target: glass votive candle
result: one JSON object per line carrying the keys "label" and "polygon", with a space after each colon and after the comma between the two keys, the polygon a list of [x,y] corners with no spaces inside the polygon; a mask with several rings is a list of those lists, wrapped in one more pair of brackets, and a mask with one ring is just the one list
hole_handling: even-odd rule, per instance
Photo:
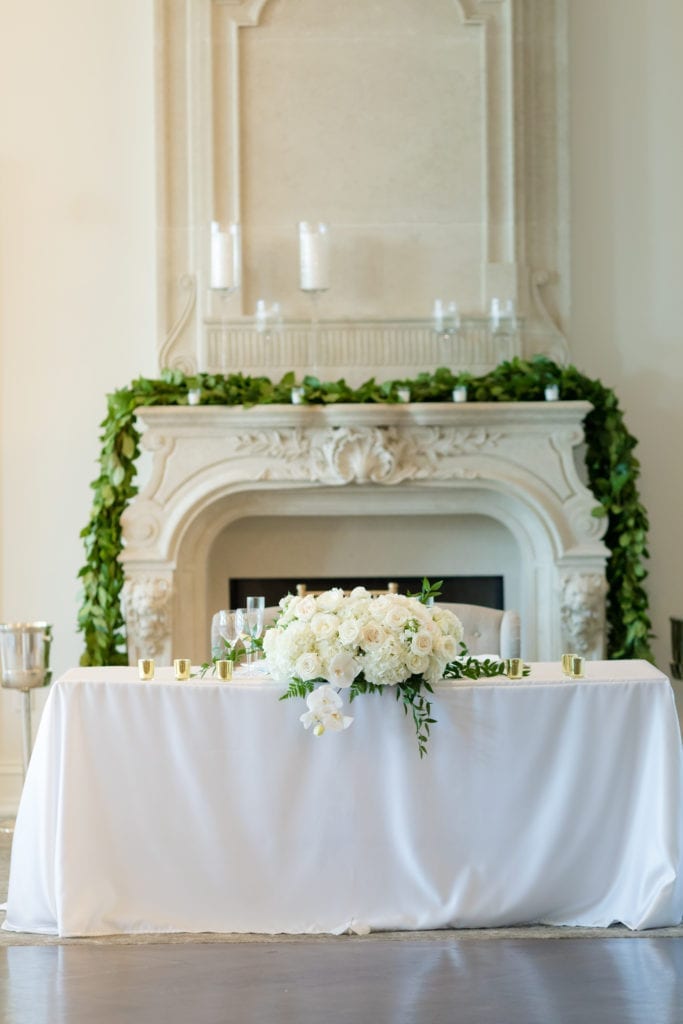
{"label": "glass votive candle", "polygon": [[303,404],[304,396],[304,388],[301,386],[296,386],[291,388],[291,403],[294,405],[298,405]]}
{"label": "glass votive candle", "polygon": [[561,662],[563,674],[571,678],[576,679],[584,678],[585,660],[583,657],[574,653],[564,653],[561,658]]}
{"label": "glass votive candle", "polygon": [[508,678],[517,680],[523,678],[524,661],[520,658],[512,658],[508,659],[507,658],[506,671]]}
{"label": "glass votive candle", "polygon": [[410,388],[406,387],[398,387],[397,390],[397,398],[400,403],[410,403],[411,399],[411,393]]}
{"label": "glass votive candle", "polygon": [[229,660],[222,659],[215,661],[216,672],[219,679],[224,681],[231,680],[233,676],[233,662]]}
{"label": "glass votive candle", "polygon": [[201,389],[188,389],[188,404],[192,406],[196,406],[200,404],[201,400]]}
{"label": "glass votive candle", "polygon": [[557,384],[552,384],[546,386],[544,390],[545,400],[549,402],[558,401],[559,399],[559,388]]}
{"label": "glass votive candle", "polygon": [[154,677],[155,665],[154,660],[149,658],[138,659],[138,673],[140,680],[150,680]]}
{"label": "glass votive candle", "polygon": [[186,680],[190,677],[191,669],[191,663],[190,659],[184,658],[174,659],[174,668],[175,678],[178,680]]}
{"label": "glass votive candle", "polygon": [[468,396],[468,390],[466,385],[459,385],[452,389],[452,400],[456,403],[462,403],[467,402]]}

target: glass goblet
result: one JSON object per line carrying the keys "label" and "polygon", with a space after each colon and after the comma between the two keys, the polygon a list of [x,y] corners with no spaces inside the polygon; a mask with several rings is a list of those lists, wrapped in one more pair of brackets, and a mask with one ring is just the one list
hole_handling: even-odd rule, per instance
{"label": "glass goblet", "polygon": [[211,651],[212,657],[228,660],[234,660],[234,650],[238,636],[235,613],[229,609],[222,609],[215,613],[212,619],[211,638]]}

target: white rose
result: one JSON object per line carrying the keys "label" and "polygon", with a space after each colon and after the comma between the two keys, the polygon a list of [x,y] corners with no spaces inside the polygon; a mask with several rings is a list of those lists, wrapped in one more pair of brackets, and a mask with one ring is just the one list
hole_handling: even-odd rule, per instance
{"label": "white rose", "polygon": [[374,622],[369,622],[361,627],[360,634],[361,643],[365,646],[376,646],[382,643],[385,638],[385,632],[381,626]]}
{"label": "white rose", "polygon": [[338,610],[344,600],[344,594],[342,589],[338,588],[333,588],[328,591],[326,591],[319,595],[317,600],[318,606],[322,611],[333,612]]}
{"label": "white rose", "polygon": [[295,674],[304,681],[308,681],[320,677],[321,663],[318,655],[313,652],[305,652],[296,660],[295,669]]}
{"label": "white rose", "polygon": [[360,627],[358,621],[354,618],[343,619],[339,626],[339,639],[342,644],[347,645],[351,645],[355,643],[358,638],[360,631]]}
{"label": "white rose", "polygon": [[395,603],[390,606],[385,615],[383,621],[387,628],[394,630],[399,630],[403,628],[411,616],[409,610],[401,604]]}
{"label": "white rose", "polygon": [[441,652],[447,663],[452,661],[459,653],[459,641],[454,636],[446,635],[442,637],[440,645]]}
{"label": "white rose", "polygon": [[422,675],[427,670],[429,663],[429,657],[413,653],[409,653],[407,657],[407,665],[411,674]]}
{"label": "white rose", "polygon": [[335,635],[339,622],[336,615],[317,611],[310,621],[310,627],[313,634],[317,639],[329,639]]}
{"label": "white rose", "polygon": [[433,640],[428,631],[422,629],[413,635],[410,646],[411,652],[418,655],[427,656],[431,653],[433,646]]}
{"label": "white rose", "polygon": [[296,614],[299,619],[310,620],[317,610],[316,599],[311,595],[307,595],[300,599],[296,607]]}

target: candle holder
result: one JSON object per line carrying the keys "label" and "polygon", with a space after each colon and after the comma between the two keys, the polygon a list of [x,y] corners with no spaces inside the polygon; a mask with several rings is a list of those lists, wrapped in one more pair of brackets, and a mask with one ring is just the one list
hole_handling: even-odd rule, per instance
{"label": "candle holder", "polygon": [[467,385],[457,385],[452,391],[452,399],[454,403],[465,403],[468,399],[468,392]]}
{"label": "candle holder", "polygon": [[524,663],[522,658],[511,658],[506,660],[506,673],[509,679],[518,680],[523,678]]}
{"label": "candle holder", "polygon": [[410,388],[406,387],[398,387],[396,391],[397,397],[399,403],[408,404],[411,400],[411,393]]}
{"label": "candle holder", "polygon": [[226,224],[213,220],[210,231],[210,251],[209,284],[212,312],[215,312],[215,302],[219,305],[218,317],[222,321],[226,319],[226,307],[229,299],[242,285],[242,250],[241,227],[239,223],[233,222]]}
{"label": "candle holder", "polygon": [[175,678],[180,681],[186,680],[190,678],[191,670],[191,663],[190,659],[184,658],[178,658],[173,661]]}
{"label": "candle holder", "polygon": [[198,406],[201,402],[201,395],[202,393],[200,388],[194,388],[188,390],[188,405],[193,406]]}
{"label": "candle holder", "polygon": [[314,223],[302,220],[298,225],[299,243],[299,288],[310,297],[310,362],[314,376],[318,377],[319,349],[319,306],[320,296],[330,288],[330,245],[329,226],[322,222]]}
{"label": "candle holder", "polygon": [[270,306],[268,306],[265,299],[258,299],[256,305],[254,323],[257,332],[264,342],[270,342],[281,333],[283,325],[283,319],[281,306],[279,302],[275,302]]}
{"label": "candle holder", "polygon": [[241,227],[239,223],[234,222],[224,225],[214,220],[211,225],[210,260],[210,289],[215,292],[227,294],[232,294],[241,286],[242,268]]}
{"label": "candle holder", "polygon": [[304,403],[305,394],[305,390],[303,386],[295,386],[291,388],[290,396],[291,398],[291,403],[294,405],[300,405]]}
{"label": "candle holder", "polygon": [[561,662],[563,674],[573,679],[579,679],[584,678],[585,660],[583,657],[573,653],[564,653],[561,658]]}
{"label": "candle holder", "polygon": [[233,677],[233,662],[229,660],[221,659],[215,661],[216,671],[218,678],[223,681],[230,681]]}
{"label": "candle holder", "polygon": [[545,401],[550,402],[554,402],[559,400],[559,386],[556,384],[550,384],[545,386],[544,391],[544,395]]}
{"label": "candle holder", "polygon": [[436,334],[442,341],[446,341],[458,336],[460,330],[461,322],[457,304],[453,299],[446,304],[440,299],[436,299],[434,303],[432,318],[433,322],[433,329]]}
{"label": "candle holder", "polygon": [[153,659],[147,658],[138,659],[138,671],[139,679],[143,681],[147,681],[154,678],[155,668],[155,663]]}
{"label": "candle holder", "polygon": [[515,304],[513,299],[500,300],[502,299],[495,297],[491,300],[489,320],[490,329],[492,334],[514,334],[517,329],[517,320]]}

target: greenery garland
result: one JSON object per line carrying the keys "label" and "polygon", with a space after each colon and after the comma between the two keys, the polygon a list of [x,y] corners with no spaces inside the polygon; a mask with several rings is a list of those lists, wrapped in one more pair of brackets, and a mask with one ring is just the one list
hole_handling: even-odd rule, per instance
{"label": "greenery garland", "polygon": [[[450,401],[454,386],[467,384],[469,401],[507,402],[543,400],[545,386],[556,383],[562,400],[585,400],[593,405],[585,420],[586,465],[590,487],[598,503],[592,515],[609,518],[605,542],[611,553],[607,565],[607,645],[610,658],[653,658],[650,646],[651,626],[645,589],[648,519],[638,493],[639,464],[633,453],[637,441],[627,430],[615,393],[598,380],[590,380],[572,366],[563,367],[541,356],[528,361],[517,359],[502,363],[485,376],[477,377],[443,368],[411,379],[377,383],[373,378],[354,390],[343,381],[321,383],[316,377],[304,377],[305,404],[364,403],[396,403],[398,387],[410,386],[412,402]],[[84,591],[77,624],[86,641],[81,665],[127,664],[127,653],[121,599],[124,574],[119,558],[122,546],[121,516],[137,490],[135,479],[140,437],[136,422],[136,408],[155,405],[187,405],[189,390],[201,389],[201,405],[226,405],[289,404],[295,374],[287,373],[279,383],[240,374],[184,376],[180,371],[165,371],[160,379],[141,378],[108,396],[107,415],[102,423],[100,473],[92,484],[94,499],[90,520],[81,532],[87,561],[78,574]]]}

